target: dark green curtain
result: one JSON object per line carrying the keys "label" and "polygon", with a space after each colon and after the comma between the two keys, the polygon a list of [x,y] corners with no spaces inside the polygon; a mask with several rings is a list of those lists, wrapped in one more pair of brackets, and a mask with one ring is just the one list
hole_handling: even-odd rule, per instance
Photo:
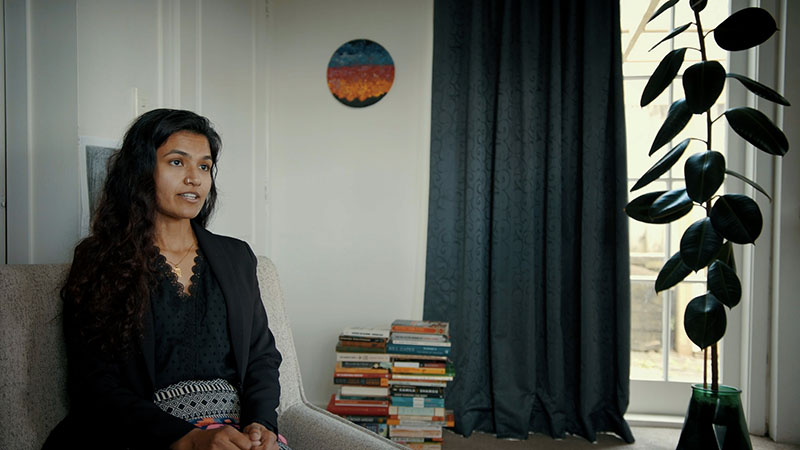
{"label": "dark green curtain", "polygon": [[594,441],[597,432],[614,432],[630,443],[634,439],[623,417],[629,398],[630,297],[627,220],[622,209],[626,203],[626,162],[618,1],[436,0],[434,10],[434,45],[430,197],[424,318],[450,321],[456,376],[447,393],[447,406],[455,411],[456,431],[468,436],[476,429],[511,438],[526,438],[529,432],[542,432],[558,438],[573,433]]}

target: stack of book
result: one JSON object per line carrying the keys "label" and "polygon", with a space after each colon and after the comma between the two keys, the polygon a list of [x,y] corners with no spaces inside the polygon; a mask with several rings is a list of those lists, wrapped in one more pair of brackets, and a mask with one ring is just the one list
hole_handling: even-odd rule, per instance
{"label": "stack of book", "polygon": [[334,371],[334,383],[337,387],[337,392],[331,395],[327,410],[383,436],[388,437],[389,393],[389,384],[391,364],[391,356],[385,352],[390,334],[389,329],[359,328],[347,328],[340,334],[336,349],[336,365]]}
{"label": "stack of book", "polygon": [[449,324],[444,322],[396,320],[392,323],[390,339],[385,349],[391,356],[391,376],[388,382],[391,396],[388,411],[389,438],[412,449],[440,450],[442,445],[442,427],[453,426],[453,414],[446,410],[444,393],[447,382],[453,381],[454,371],[448,357],[450,353]]}

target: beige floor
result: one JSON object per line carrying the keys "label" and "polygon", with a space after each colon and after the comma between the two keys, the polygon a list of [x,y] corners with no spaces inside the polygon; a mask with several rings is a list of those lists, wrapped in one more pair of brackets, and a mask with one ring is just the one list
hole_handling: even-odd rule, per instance
{"label": "beige floor", "polygon": [[[591,443],[581,437],[571,437],[561,440],[555,440],[548,436],[540,435],[531,435],[526,441],[498,440],[492,435],[476,432],[467,439],[448,430],[444,430],[444,450],[554,450],[618,448],[622,450],[674,450],[680,435],[680,429],[668,428],[634,427],[632,429],[636,442],[632,444],[627,444],[613,435],[599,435],[596,443]],[[778,444],[767,438],[751,436],[751,440],[754,450],[781,450],[800,449],[800,445]]]}

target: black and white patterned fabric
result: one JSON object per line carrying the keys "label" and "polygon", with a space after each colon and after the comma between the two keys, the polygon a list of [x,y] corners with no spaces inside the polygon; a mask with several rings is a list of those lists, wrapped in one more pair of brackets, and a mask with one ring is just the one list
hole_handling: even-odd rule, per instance
{"label": "black and white patterned fabric", "polygon": [[154,401],[157,406],[169,414],[187,421],[200,428],[207,429],[216,428],[228,425],[240,428],[240,403],[238,390],[229,381],[222,379],[212,380],[192,380],[179,382],[157,391],[154,395]]}

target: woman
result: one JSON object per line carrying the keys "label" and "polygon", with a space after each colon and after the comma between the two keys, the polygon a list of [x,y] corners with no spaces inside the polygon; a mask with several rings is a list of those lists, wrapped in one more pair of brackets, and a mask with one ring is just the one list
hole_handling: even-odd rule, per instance
{"label": "woman", "polygon": [[75,443],[79,448],[218,449],[277,450],[277,408],[279,401],[278,369],[281,362],[260,297],[256,276],[256,258],[246,242],[213,234],[204,228],[216,204],[215,171],[221,140],[207,119],[189,111],[158,109],[141,115],[126,133],[122,147],[112,158],[100,203],[94,216],[90,235],[77,246],[68,279],[61,291],[69,368],[68,382],[71,405],[68,417],[52,432],[45,447]]}

